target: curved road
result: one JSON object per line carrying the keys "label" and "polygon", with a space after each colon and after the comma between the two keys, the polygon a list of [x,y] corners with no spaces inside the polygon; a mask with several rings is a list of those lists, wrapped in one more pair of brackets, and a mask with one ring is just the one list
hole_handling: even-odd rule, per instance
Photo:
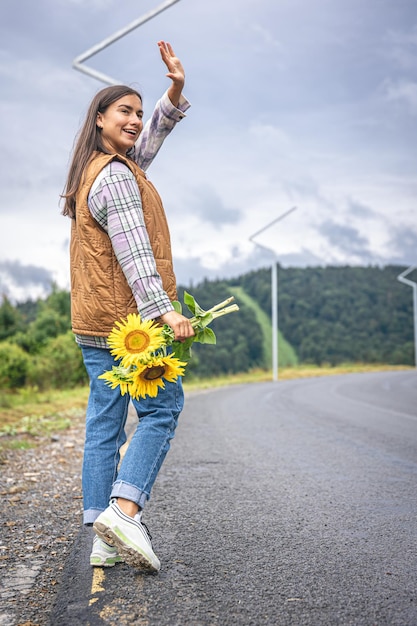
{"label": "curved road", "polygon": [[121,624],[169,626],[287,625],[302,626],[416,626],[417,515],[416,506],[417,463],[417,371],[370,373],[228,387],[188,396],[175,442],[159,477],[145,515],[163,568],[157,576],[141,574],[123,564],[109,570],[88,568],[90,533],[81,531],[68,564],[50,625]]}

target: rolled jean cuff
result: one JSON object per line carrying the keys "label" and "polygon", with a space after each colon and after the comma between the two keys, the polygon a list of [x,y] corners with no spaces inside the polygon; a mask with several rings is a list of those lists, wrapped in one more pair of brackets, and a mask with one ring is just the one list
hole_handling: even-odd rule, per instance
{"label": "rolled jean cuff", "polygon": [[102,509],[88,509],[83,511],[83,524],[86,525],[92,525],[100,514],[102,513]]}
{"label": "rolled jean cuff", "polygon": [[111,498],[121,498],[135,502],[142,510],[146,503],[149,498],[149,494],[145,492],[140,490],[135,486],[129,483],[119,480],[114,483],[111,494]]}

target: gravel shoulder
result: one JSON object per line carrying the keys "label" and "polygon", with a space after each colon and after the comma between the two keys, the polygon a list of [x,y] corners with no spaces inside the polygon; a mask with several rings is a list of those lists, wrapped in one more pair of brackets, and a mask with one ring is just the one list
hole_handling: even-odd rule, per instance
{"label": "gravel shoulder", "polygon": [[76,418],[71,428],[47,439],[35,438],[36,447],[25,450],[11,450],[3,453],[0,468],[0,494],[2,498],[0,553],[0,626],[43,626],[49,623],[49,616],[55,600],[65,562],[81,526],[82,503],[81,486],[81,469],[84,438],[84,418]]}

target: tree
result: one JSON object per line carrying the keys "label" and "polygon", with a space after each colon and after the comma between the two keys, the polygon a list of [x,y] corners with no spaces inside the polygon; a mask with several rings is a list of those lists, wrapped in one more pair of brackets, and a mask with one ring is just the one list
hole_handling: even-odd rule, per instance
{"label": "tree", "polygon": [[15,389],[25,386],[30,365],[30,357],[18,346],[12,343],[4,341],[0,343],[0,389]]}
{"label": "tree", "polygon": [[70,330],[65,333],[50,339],[39,353],[34,357],[28,377],[29,384],[35,385],[42,389],[53,388],[61,388],[59,389],[71,388],[88,383],[88,377],[83,362],[81,350],[75,341],[73,333]]}
{"label": "tree", "polygon": [[17,309],[10,302],[6,295],[3,295],[2,303],[0,307],[0,341],[13,336],[23,327],[23,322],[22,317]]}

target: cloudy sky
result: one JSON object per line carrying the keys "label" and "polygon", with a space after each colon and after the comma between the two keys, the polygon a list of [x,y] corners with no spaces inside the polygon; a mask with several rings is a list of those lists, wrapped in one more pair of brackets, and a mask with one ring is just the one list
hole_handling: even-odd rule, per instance
{"label": "cloudy sky", "polygon": [[[416,170],[417,78],[417,0],[181,0],[86,62],[89,66],[142,91],[146,115],[169,84],[156,43],[160,38],[171,42],[186,70],[186,93],[192,105],[186,119],[177,126],[148,172],[162,196],[170,224],[177,277],[184,286],[198,283],[202,278],[231,277],[269,264],[274,256],[264,248],[272,249],[283,266],[417,264],[417,174]],[[4,0],[0,4],[0,68],[1,94],[0,292],[19,300],[43,295],[53,281],[67,289],[69,220],[60,215],[59,196],[63,188],[73,142],[91,98],[104,84],[72,68],[72,59],[161,4],[160,0]],[[259,235],[256,247],[249,238],[295,205],[297,209]]]}

